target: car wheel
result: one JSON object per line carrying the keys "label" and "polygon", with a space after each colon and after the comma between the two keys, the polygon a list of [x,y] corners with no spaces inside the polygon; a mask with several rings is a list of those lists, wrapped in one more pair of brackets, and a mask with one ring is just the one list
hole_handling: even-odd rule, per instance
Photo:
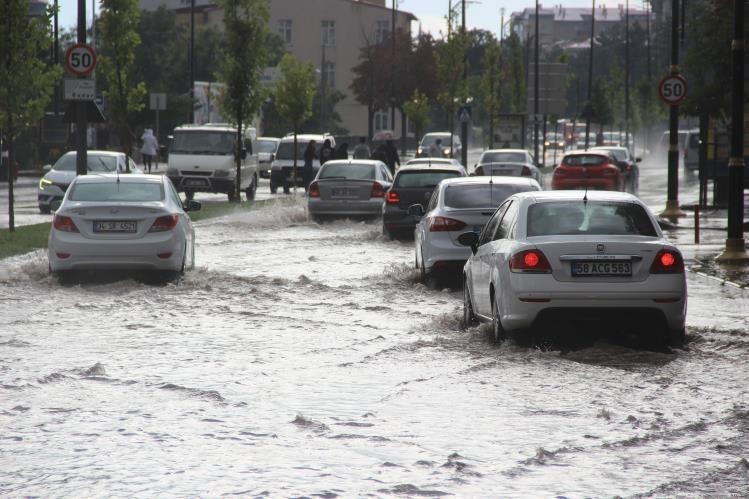
{"label": "car wheel", "polygon": [[685,330],[683,327],[678,329],[669,329],[668,334],[667,341],[669,346],[674,347],[681,347],[684,345],[686,337]]}
{"label": "car wheel", "polygon": [[270,186],[270,193],[272,194],[276,194],[277,190],[277,186],[275,184],[271,183]]}
{"label": "car wheel", "polygon": [[257,181],[258,183],[257,177],[253,177],[253,180],[251,185],[247,187],[246,192],[245,190],[246,197],[248,201],[254,200],[257,188]]}
{"label": "car wheel", "polygon": [[475,315],[473,311],[469,288],[468,289],[468,284],[464,278],[463,289],[463,327],[467,328],[475,326],[477,322]]}
{"label": "car wheel", "polygon": [[492,331],[493,341],[496,343],[501,343],[506,337],[506,333],[502,326],[497,303],[496,298],[492,295]]}
{"label": "car wheel", "polygon": [[41,206],[40,204],[39,209],[40,213],[43,214],[50,214],[51,212],[51,208],[48,206]]}
{"label": "car wheel", "polygon": [[237,200],[236,191],[234,188],[232,188],[228,191],[227,195],[228,199],[229,202],[233,202]]}
{"label": "car wheel", "polygon": [[284,194],[289,194],[290,192],[290,187],[289,185],[285,183],[283,187],[283,190]]}

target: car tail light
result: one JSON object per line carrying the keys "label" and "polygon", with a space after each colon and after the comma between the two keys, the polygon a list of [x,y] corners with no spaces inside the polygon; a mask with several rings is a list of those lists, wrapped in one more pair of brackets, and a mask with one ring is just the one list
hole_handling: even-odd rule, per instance
{"label": "car tail light", "polygon": [[317,181],[314,181],[309,185],[308,190],[308,194],[310,198],[318,198],[320,197],[319,186]]}
{"label": "car tail light", "polygon": [[383,186],[383,185],[378,182],[373,182],[373,183],[370,196],[372,198],[381,198],[385,197],[385,190]]}
{"label": "car tail light", "polygon": [[549,262],[542,251],[535,249],[522,251],[512,256],[509,263],[510,269],[513,272],[536,273],[551,273],[551,267]]}
{"label": "car tail light", "polygon": [[72,218],[66,216],[60,215],[55,215],[53,221],[53,225],[56,230],[67,232],[78,233],[79,231],[72,219]]}
{"label": "car tail light", "polygon": [[679,252],[670,250],[662,250],[657,253],[651,265],[650,272],[652,274],[679,274],[684,272],[684,265],[682,256]]}
{"label": "car tail light", "polygon": [[178,216],[179,215],[175,214],[158,217],[154,222],[148,232],[161,232],[171,230],[177,225],[178,221]]}
{"label": "car tail light", "polygon": [[398,193],[395,191],[391,190],[387,192],[386,199],[386,203],[391,204],[397,204],[400,202],[400,198]]}
{"label": "car tail light", "polygon": [[436,216],[429,219],[428,223],[429,231],[432,232],[455,231],[461,230],[465,228],[466,224],[462,221],[446,217]]}
{"label": "car tail light", "polygon": [[521,176],[532,176],[532,174],[531,169],[527,166],[523,166],[521,173]]}

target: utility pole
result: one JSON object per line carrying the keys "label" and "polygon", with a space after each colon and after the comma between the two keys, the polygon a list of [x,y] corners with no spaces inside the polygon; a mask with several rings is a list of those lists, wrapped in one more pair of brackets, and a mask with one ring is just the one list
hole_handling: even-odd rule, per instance
{"label": "utility pole", "polygon": [[[396,49],[396,16],[397,0],[392,0],[391,38],[391,68],[394,63],[395,65]],[[395,75],[394,72],[391,76],[390,87],[391,115],[391,129],[395,134],[395,107],[394,84]],[[401,132],[405,135],[405,129]]]}
{"label": "utility pole", "polygon": [[630,72],[629,48],[629,0],[626,0],[625,23],[625,146],[628,150],[630,146],[629,139],[630,127],[629,129],[630,115],[630,98],[629,93],[630,89],[629,85],[630,79],[629,70]]}
{"label": "utility pole", "polygon": [[[79,100],[75,102],[76,118],[76,171],[77,175],[85,175],[87,171],[87,103],[86,101]],[[78,14],[77,37],[77,42],[86,44],[86,0],[78,0]]]}
{"label": "utility pole", "polygon": [[534,158],[537,167],[541,168],[543,161],[539,159],[539,125],[538,121],[539,109],[539,1],[535,0],[535,28],[534,51],[534,115],[533,119],[534,123]]}
{"label": "utility pole", "polygon": [[[678,116],[679,105],[670,105],[669,132],[668,169],[667,190],[668,192],[667,197],[666,208],[660,215],[665,218],[674,220],[685,216],[685,213],[680,210],[678,199]],[[679,56],[679,0],[672,0],[671,51],[671,58],[670,75],[679,75],[680,71],[678,66]]]}
{"label": "utility pole", "polygon": [[190,104],[189,123],[194,123],[195,119],[194,112],[194,88],[195,84],[194,69],[194,37],[195,15],[195,0],[191,0],[190,9],[190,32],[189,55],[189,89],[188,94],[190,98]]}
{"label": "utility pole", "polygon": [[592,106],[592,85],[594,48],[595,26],[595,0],[592,2],[591,25],[590,48],[588,74],[588,91],[585,121],[585,150],[589,149],[590,143],[590,139],[589,141],[591,115],[593,111]]}
{"label": "utility pole", "polygon": [[[461,119],[461,141],[462,145],[461,150],[461,163],[467,167],[468,137],[468,123],[465,119]],[[463,63],[463,75],[464,97],[467,89],[468,63],[467,53],[468,47],[464,45]],[[461,26],[461,34],[464,42],[466,39],[466,7],[465,0],[461,0],[462,15]],[[464,98],[463,107],[467,106],[467,103]]]}
{"label": "utility pole", "polygon": [[729,172],[728,235],[724,252],[716,258],[719,262],[745,263],[749,261],[749,254],[746,250],[745,240],[743,236],[744,194],[744,87],[745,78],[744,71],[745,38],[744,25],[744,1],[736,0],[734,4],[734,34],[731,47],[732,53],[732,111],[731,134],[731,151],[728,168]]}
{"label": "utility pole", "polygon": [[[54,32],[53,55],[52,61],[55,67],[59,67],[59,22],[58,18],[59,16],[58,12],[59,8],[58,4],[58,0],[54,0]],[[59,113],[60,89],[59,81],[55,86],[54,101],[53,109],[56,117]]]}

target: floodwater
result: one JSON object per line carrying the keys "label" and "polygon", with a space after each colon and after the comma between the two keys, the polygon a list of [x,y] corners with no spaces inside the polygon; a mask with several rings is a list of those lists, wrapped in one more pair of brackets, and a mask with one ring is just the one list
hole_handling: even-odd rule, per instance
{"label": "floodwater", "polygon": [[[654,351],[635,344],[601,339],[577,348],[540,349],[511,340],[497,347],[488,340],[486,327],[460,328],[462,292],[454,289],[429,289],[417,281],[411,244],[383,239],[378,222],[338,221],[320,225],[307,221],[302,198],[276,201],[257,210],[196,223],[198,268],[176,282],[152,284],[129,278],[62,283],[47,275],[46,255],[38,252],[0,262],[0,496],[89,496],[408,497],[454,495],[468,497],[746,495],[749,487],[749,292],[689,273],[688,346],[671,352]],[[680,232],[690,264],[703,247],[689,246],[688,236]]]}

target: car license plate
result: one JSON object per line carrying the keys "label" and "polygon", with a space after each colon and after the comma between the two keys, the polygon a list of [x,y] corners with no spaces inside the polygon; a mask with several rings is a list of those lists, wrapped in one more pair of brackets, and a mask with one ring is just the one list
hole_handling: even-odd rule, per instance
{"label": "car license plate", "polygon": [[584,276],[631,276],[632,274],[631,262],[596,262],[591,261],[587,262],[572,262],[572,275],[577,277]]}
{"label": "car license plate", "polygon": [[135,233],[137,230],[137,223],[134,221],[94,221],[93,230],[96,233],[110,233],[114,232],[125,233]]}
{"label": "car license plate", "polygon": [[208,181],[205,179],[198,179],[186,178],[183,182],[184,186],[197,187],[204,187],[208,186]]}
{"label": "car license plate", "polygon": [[332,190],[331,188],[331,193],[332,197],[351,197],[356,195],[355,191],[351,190],[352,189],[338,188],[339,189],[334,188]]}

